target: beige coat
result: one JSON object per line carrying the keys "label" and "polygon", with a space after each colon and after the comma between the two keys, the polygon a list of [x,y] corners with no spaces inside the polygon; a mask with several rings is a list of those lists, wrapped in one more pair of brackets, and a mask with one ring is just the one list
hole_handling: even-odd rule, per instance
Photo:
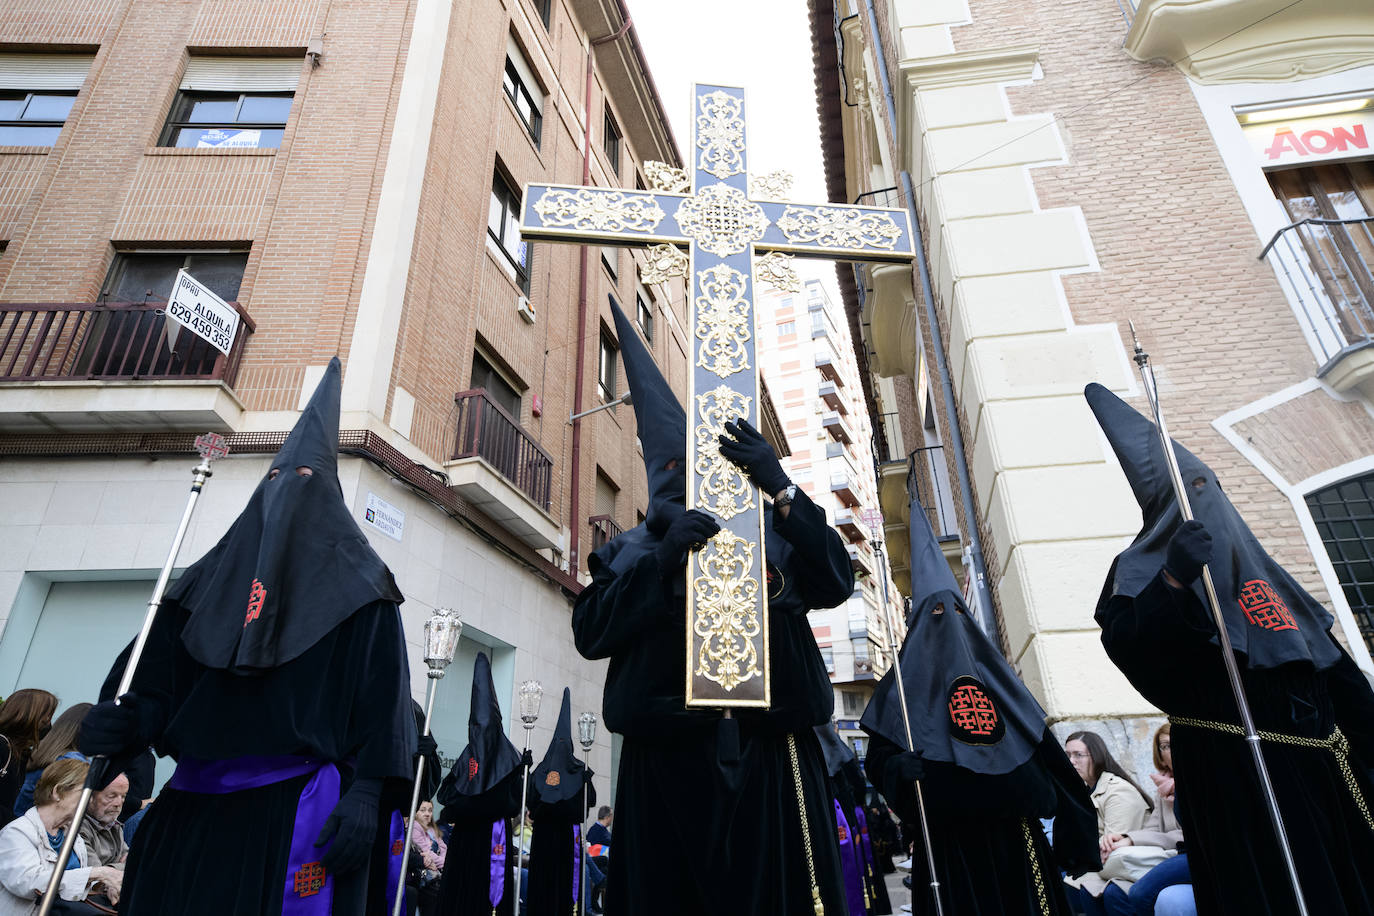
{"label": "beige coat", "polygon": [[[1099,778],[1091,794],[1092,800],[1097,811],[1099,838],[1108,834],[1130,834],[1143,828],[1146,822],[1148,811],[1146,801],[1131,783],[1113,774],[1104,772]],[[1100,896],[1107,884],[1107,880],[1095,873],[1088,873],[1076,879],[1066,877],[1065,882],[1074,887],[1084,887],[1094,896]]]}

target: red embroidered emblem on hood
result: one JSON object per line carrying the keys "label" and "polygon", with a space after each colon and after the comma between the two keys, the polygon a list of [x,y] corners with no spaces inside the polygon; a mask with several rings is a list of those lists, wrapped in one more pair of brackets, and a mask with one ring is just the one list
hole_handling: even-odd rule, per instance
{"label": "red embroidered emblem on hood", "polygon": [[244,628],[259,617],[267,594],[266,590],[259,579],[255,578],[252,584],[244,624]]}
{"label": "red embroidered emblem on hood", "polygon": [[471,757],[468,762],[467,768],[468,774],[468,779],[471,780],[475,778],[479,769],[479,762],[475,757]]}
{"label": "red embroidered emblem on hood", "polygon": [[1256,579],[1245,582],[1238,595],[1238,602],[1250,624],[1268,630],[1280,630],[1299,629],[1291,612],[1282,598],[1266,580]]}

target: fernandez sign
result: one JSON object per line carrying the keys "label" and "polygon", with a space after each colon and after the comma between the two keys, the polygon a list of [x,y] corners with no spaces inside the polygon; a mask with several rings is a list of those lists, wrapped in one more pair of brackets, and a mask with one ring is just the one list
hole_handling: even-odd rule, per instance
{"label": "fernandez sign", "polygon": [[227,356],[230,352],[239,327],[240,317],[236,310],[183,270],[179,270],[167,306],[167,316],[205,340]]}

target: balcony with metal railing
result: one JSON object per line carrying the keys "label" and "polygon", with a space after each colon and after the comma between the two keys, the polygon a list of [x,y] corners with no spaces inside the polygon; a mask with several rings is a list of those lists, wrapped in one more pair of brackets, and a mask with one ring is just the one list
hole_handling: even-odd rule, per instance
{"label": "balcony with metal railing", "polygon": [[551,457],[513,417],[482,388],[459,392],[455,397],[457,420],[453,457],[444,465],[452,484],[466,499],[527,543],[538,548],[556,547],[561,543],[561,530],[549,512],[553,462]]}
{"label": "balcony with metal railing", "polygon": [[826,348],[822,348],[821,352],[817,352],[815,356],[815,367],[825,380],[833,384],[843,386],[843,381],[840,375],[838,358]]}
{"label": "balcony with metal railing", "polygon": [[1317,375],[1340,392],[1359,387],[1367,396],[1374,396],[1374,216],[1349,219],[1305,219],[1278,230],[1259,255],[1271,265],[1296,306],[1300,324],[1318,359]]}
{"label": "balcony with metal railing", "polygon": [[822,418],[822,427],[831,437],[835,441],[849,444],[854,440],[849,425],[840,413],[831,411],[824,414]]}
{"label": "balcony with metal railing", "polygon": [[866,539],[868,535],[856,513],[851,508],[838,508],[834,516],[834,526],[852,543],[857,543]]}
{"label": "balcony with metal railing", "polygon": [[588,520],[592,533],[591,542],[593,551],[599,549],[611,540],[623,533],[623,530],[610,515],[597,515],[589,518]]}
{"label": "balcony with metal railing", "polygon": [[830,409],[842,414],[848,414],[848,407],[843,397],[838,390],[839,386],[833,381],[825,380],[819,385],[818,392],[821,399]]}
{"label": "balcony with metal railing", "polygon": [[830,479],[830,491],[835,495],[848,507],[857,507],[860,503],[857,478],[846,470],[831,472]]}
{"label": "balcony with metal railing", "polygon": [[124,431],[186,431],[198,429],[233,430],[244,409],[232,392],[245,345],[256,325],[239,303],[229,303],[239,314],[242,323],[227,355],[184,327],[169,347],[163,301],[141,302],[43,303],[0,303],[0,430],[10,433]]}

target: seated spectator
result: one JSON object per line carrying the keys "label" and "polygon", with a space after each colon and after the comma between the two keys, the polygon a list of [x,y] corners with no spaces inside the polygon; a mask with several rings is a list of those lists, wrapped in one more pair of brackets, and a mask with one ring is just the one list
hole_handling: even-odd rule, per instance
{"label": "seated spectator", "polygon": [[[80,796],[88,768],[85,762],[68,759],[57,761],[46,767],[34,790],[35,803],[20,817],[10,822],[0,833],[0,916],[29,916],[38,912],[41,895],[46,889]],[[112,901],[118,901],[123,873],[109,866],[89,865],[85,843],[78,837],[59,886],[59,897],[70,902],[84,900],[92,889],[99,889]]]}
{"label": "seated spectator", "polygon": [[[1103,861],[1115,850],[1133,846],[1151,846],[1169,850],[1179,849],[1183,842],[1183,834],[1176,815],[1171,750],[1170,724],[1166,722],[1156,731],[1153,748],[1153,761],[1158,772],[1150,775],[1158,790],[1157,803],[1142,829],[1123,834],[1110,834],[1103,838]],[[1164,889],[1174,885],[1192,883],[1186,854],[1179,854],[1155,866],[1134,882],[1115,877],[1103,893],[1103,902],[1108,916],[1153,916],[1157,898]]]}
{"label": "seated spectator", "polygon": [[[1094,732],[1080,731],[1070,735],[1065,743],[1065,753],[1091,791],[1091,797],[1097,812],[1099,843],[1103,844],[1108,836],[1126,834],[1142,828],[1151,804],[1144,792],[1114,759],[1102,738]],[[1070,897],[1087,916],[1106,916],[1102,896],[1108,881],[1097,873],[1089,873],[1077,878],[1064,878],[1071,888]]]}
{"label": "seated spectator", "polygon": [[77,750],[77,738],[81,722],[93,703],[78,703],[64,711],[53,723],[51,730],[39,742],[28,764],[28,771],[13,808],[15,816],[23,815],[33,804],[34,789],[45,767],[60,759],[75,759],[85,763],[88,759]]}
{"label": "seated spectator", "polygon": [[128,854],[128,846],[124,836],[123,828],[118,819],[129,788],[129,779],[123,774],[119,774],[111,781],[105,789],[93,795],[79,832],[87,848],[89,857],[93,864],[110,866],[123,870]]}
{"label": "seated spectator", "polygon": [[15,818],[14,809],[28,769],[28,764],[42,737],[49,731],[58,700],[51,692],[37,689],[20,689],[11,694],[0,707],[0,827]]}

